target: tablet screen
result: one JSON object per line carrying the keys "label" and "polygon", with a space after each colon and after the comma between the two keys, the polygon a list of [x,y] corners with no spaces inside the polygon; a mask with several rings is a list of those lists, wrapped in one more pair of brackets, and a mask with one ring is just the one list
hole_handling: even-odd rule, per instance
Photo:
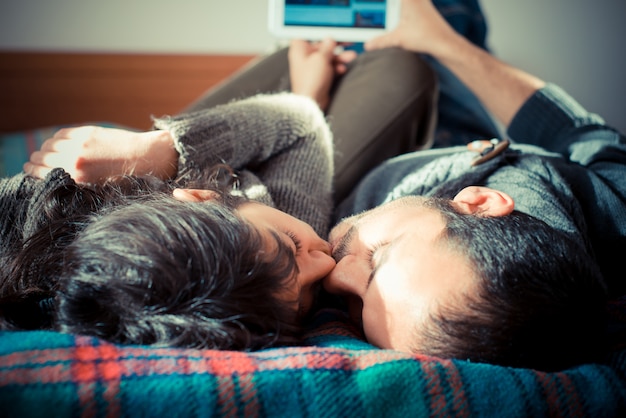
{"label": "tablet screen", "polygon": [[357,28],[384,29],[386,21],[386,0],[285,0],[284,17],[284,26],[293,26],[332,27],[345,28]]}

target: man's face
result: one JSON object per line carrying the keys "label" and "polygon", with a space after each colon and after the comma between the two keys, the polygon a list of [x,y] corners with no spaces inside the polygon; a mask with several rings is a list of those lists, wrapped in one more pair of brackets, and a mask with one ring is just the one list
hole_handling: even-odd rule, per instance
{"label": "man's face", "polygon": [[324,280],[324,286],[328,292],[344,295],[348,301],[353,319],[362,323],[366,337],[370,343],[383,348],[390,348],[409,352],[419,348],[420,343],[416,331],[420,325],[429,320],[429,314],[440,304],[454,303],[462,294],[471,293],[474,288],[473,273],[467,261],[447,248],[441,236],[445,226],[444,219],[438,210],[424,205],[425,197],[406,197],[341,221],[330,233],[330,239],[337,265]]}

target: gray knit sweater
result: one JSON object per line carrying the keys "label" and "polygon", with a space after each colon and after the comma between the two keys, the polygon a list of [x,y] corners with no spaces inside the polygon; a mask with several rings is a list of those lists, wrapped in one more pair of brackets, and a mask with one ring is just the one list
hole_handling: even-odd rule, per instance
{"label": "gray knit sweater", "polygon": [[328,232],[332,207],[333,150],[332,135],[322,112],[313,100],[289,93],[260,95],[211,109],[173,117],[155,119],[155,128],[168,130],[174,136],[179,154],[179,177],[193,179],[196,173],[219,163],[226,163],[239,172],[242,193],[248,197],[273,206],[311,225],[320,236],[325,237]]}
{"label": "gray knit sweater", "polygon": [[508,135],[517,142],[507,151],[495,158],[474,168],[471,163],[476,154],[463,147],[442,150],[422,151],[398,157],[387,162],[371,172],[360,184],[351,197],[338,208],[337,218],[365,210],[406,195],[437,195],[451,198],[465,186],[482,185],[506,192],[513,197],[517,210],[539,218],[579,240],[596,254],[604,274],[615,293],[620,294],[626,290],[626,282],[622,260],[626,252],[626,139],[618,132],[605,124],[599,116],[589,113],[561,89],[554,85],[548,85],[530,98],[517,113],[508,130]]}
{"label": "gray knit sweater", "polygon": [[[322,113],[314,100],[288,93],[273,95],[261,95],[214,108],[177,116],[160,118],[155,121],[156,128],[169,130],[175,139],[176,148],[180,154],[179,176],[192,182],[195,175],[217,163],[225,163],[239,171],[240,185],[239,193],[273,206],[310,224],[320,236],[325,237],[328,232],[332,207],[333,146],[331,133]],[[18,251],[29,236],[46,223],[45,210],[39,197],[60,186],[75,184],[69,175],[61,169],[54,169],[43,181],[21,174],[0,180],[0,262],[3,267],[6,260]]]}

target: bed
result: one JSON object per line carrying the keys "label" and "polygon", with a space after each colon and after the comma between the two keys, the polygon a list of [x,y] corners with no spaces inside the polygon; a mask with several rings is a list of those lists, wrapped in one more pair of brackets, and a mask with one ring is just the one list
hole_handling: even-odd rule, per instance
{"label": "bed", "polygon": [[[381,350],[367,344],[339,310],[326,310],[317,314],[301,346],[245,352],[161,348],[116,345],[94,338],[47,331],[0,332],[0,415],[10,417],[56,416],[60,417],[223,416],[325,416],[414,417],[418,416],[605,417],[626,416],[626,296],[610,302],[611,352],[602,363],[584,365],[553,373],[406,354],[390,350]],[[19,171],[28,154],[60,126],[51,126],[43,116],[28,123],[5,120],[1,128],[2,176]],[[225,73],[245,64],[250,57],[241,57],[222,67]],[[107,120],[123,121],[122,125],[142,129],[141,121],[113,117]],[[165,113],[177,111],[180,105],[177,101],[157,110]],[[10,100],[28,102],[26,98],[11,98],[4,95],[2,108],[10,108]],[[82,122],[91,120],[91,113],[80,116]],[[118,58],[130,64],[131,56]],[[66,119],[61,126],[79,121]],[[126,110],[135,108],[132,103],[125,103]],[[188,94],[194,96],[200,93],[192,88]],[[46,88],[41,86],[36,91],[45,93]],[[96,121],[107,126],[118,125]]]}
{"label": "bed", "polygon": [[[401,417],[412,416],[611,417],[626,416],[626,296],[610,302],[612,349],[604,363],[583,365],[556,373],[549,373],[413,355],[378,349],[366,343],[340,312],[331,310],[319,313],[302,346],[246,352],[157,348],[115,345],[95,338],[44,331],[0,332],[0,402],[3,417],[49,416],[52,410],[57,417],[188,416],[290,416],[372,416]],[[23,157],[59,127],[49,127],[0,136],[2,152],[14,152],[9,165],[0,166],[5,175],[20,169]]]}

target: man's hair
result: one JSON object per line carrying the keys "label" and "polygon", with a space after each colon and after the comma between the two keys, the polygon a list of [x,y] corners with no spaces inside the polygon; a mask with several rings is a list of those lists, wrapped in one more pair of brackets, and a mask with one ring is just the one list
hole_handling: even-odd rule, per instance
{"label": "man's hair", "polygon": [[276,295],[296,277],[295,255],[276,235],[276,252],[268,254],[259,232],[235,213],[234,207],[223,202],[190,203],[164,197],[131,204],[104,214],[89,224],[67,248],[57,298],[58,305],[56,319],[60,331],[95,336],[117,343],[125,343],[196,348],[235,349],[256,349],[293,342],[298,331],[293,301],[282,300]]}
{"label": "man's hair", "polygon": [[434,198],[430,203],[440,210],[446,221],[443,242],[456,253],[468,259],[477,280],[477,292],[454,299],[454,303],[441,304],[433,309],[430,321],[417,330],[423,342],[420,351],[426,354],[515,367],[532,368],[547,371],[560,370],[574,365],[597,360],[602,353],[605,328],[606,287],[595,260],[577,240],[533,217],[517,211],[503,217],[487,217],[457,213],[448,200]]}

